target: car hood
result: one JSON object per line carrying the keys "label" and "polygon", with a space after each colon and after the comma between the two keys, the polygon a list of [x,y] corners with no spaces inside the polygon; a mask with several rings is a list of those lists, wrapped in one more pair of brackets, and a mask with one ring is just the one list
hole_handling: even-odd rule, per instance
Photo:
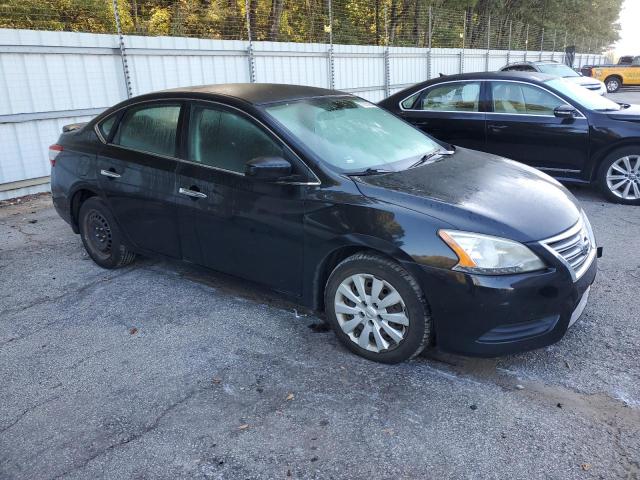
{"label": "car hood", "polygon": [[551,237],[571,227],[579,220],[581,208],[574,196],[564,187],[549,176],[535,169],[501,157],[458,147],[455,153],[425,165],[394,173],[353,177],[363,195],[405,207],[437,218],[459,229],[509,238],[522,242],[535,241]]}
{"label": "car hood", "polygon": [[596,79],[595,79],[588,77],[581,76],[578,76],[574,77],[564,77],[564,79],[576,84],[583,86],[591,86],[598,85],[598,86],[602,85],[602,82]]}
{"label": "car hood", "polygon": [[610,118],[617,120],[640,122],[640,105],[633,104],[626,108],[618,111],[610,112],[606,112],[607,116]]}

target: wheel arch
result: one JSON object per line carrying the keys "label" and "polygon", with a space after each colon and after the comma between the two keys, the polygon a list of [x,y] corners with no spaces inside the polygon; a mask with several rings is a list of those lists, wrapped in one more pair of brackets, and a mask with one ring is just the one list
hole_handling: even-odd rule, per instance
{"label": "wheel arch", "polygon": [[324,293],[327,281],[331,273],[340,262],[349,257],[357,253],[366,252],[376,254],[396,262],[400,264],[412,274],[417,277],[413,267],[414,263],[410,255],[393,244],[374,237],[358,234],[349,236],[349,240],[340,245],[336,246],[327,252],[317,264],[313,274],[312,288],[310,293],[312,309],[319,311],[324,311]]}
{"label": "wheel arch", "polygon": [[75,188],[70,196],[69,209],[72,229],[77,235],[79,232],[79,225],[78,218],[81,205],[89,198],[99,195],[98,190],[88,185],[80,185]]}
{"label": "wheel arch", "polygon": [[593,183],[598,181],[598,175],[601,167],[605,159],[613,152],[619,149],[628,147],[637,146],[640,154],[640,137],[625,137],[612,144],[608,145],[604,148],[598,151],[595,155],[590,174],[589,181]]}

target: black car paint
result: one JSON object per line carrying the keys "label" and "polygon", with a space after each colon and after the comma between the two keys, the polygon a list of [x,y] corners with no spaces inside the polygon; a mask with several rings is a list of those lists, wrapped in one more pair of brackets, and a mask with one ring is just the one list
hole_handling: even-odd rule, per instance
{"label": "black car paint", "polygon": [[[580,208],[573,196],[555,181],[533,169],[492,156],[458,147],[452,155],[407,171],[353,178],[333,171],[263,111],[261,104],[320,95],[344,95],[337,92],[305,87],[228,85],[161,92],[131,99],[108,110],[81,129],[62,134],[58,143],[64,146],[52,169],[52,195],[57,212],[78,232],[77,215],[80,201],[88,195],[100,195],[111,208],[130,248],[141,253],[183,259],[265,284],[312,308],[322,309],[323,289],[332,267],[356,251],[374,250],[401,263],[420,283],[432,311],[437,344],[442,348],[472,355],[496,355],[539,347],[557,341],[566,331],[569,317],[595,274],[595,259],[588,273],[574,283],[567,268],[537,242],[566,230],[579,220]],[[137,102],[168,100],[184,102],[214,101],[246,113],[288,146],[297,176],[294,182],[265,182],[187,162],[184,158],[185,121],[178,139],[176,159],[155,157],[158,167],[142,153],[103,144],[94,128],[99,121]],[[545,270],[528,274],[497,276],[474,275],[450,270],[458,262],[455,254],[436,234],[441,228],[452,228],[511,238],[529,245],[548,264]],[[481,342],[480,337],[496,326],[534,320],[551,312],[558,317],[549,330],[514,342]],[[176,194],[180,186],[207,192],[207,199],[194,199]],[[122,178],[101,177],[100,169],[116,170]]]}
{"label": "black car paint", "polygon": [[[417,84],[399,92],[379,102],[381,106],[443,141],[510,158],[541,169],[564,182],[590,183],[595,181],[600,163],[612,150],[629,145],[640,145],[640,106],[632,105],[616,112],[603,112],[586,109],[545,83],[551,76],[533,72],[485,72],[445,76]],[[472,129],[468,138],[461,135],[457,127],[449,127],[450,123],[440,121],[444,113],[415,110],[403,110],[399,103],[420,91],[442,83],[474,80],[483,82],[478,113],[457,112],[455,119],[474,123],[467,125]],[[545,88],[576,108],[584,117],[562,118],[515,114],[493,113],[489,82],[500,80],[523,82]],[[476,120],[483,117],[484,121]]]}

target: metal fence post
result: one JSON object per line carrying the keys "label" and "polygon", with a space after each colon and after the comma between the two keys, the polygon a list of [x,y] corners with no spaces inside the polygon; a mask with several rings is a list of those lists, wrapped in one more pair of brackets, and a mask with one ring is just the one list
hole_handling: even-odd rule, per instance
{"label": "metal fence post", "polygon": [[552,49],[551,60],[554,61],[556,45],[556,30],[554,30],[553,44]]}
{"label": "metal fence post", "polygon": [[567,43],[568,32],[566,31],[565,30],[565,35],[563,47],[563,63],[566,64],[567,64],[567,57],[566,53]]}
{"label": "metal fence post", "polygon": [[383,53],[383,59],[384,81],[384,87],[385,97],[390,96],[390,72],[389,49],[389,37],[388,24],[387,9],[385,4],[384,14],[385,20],[385,30],[386,36],[385,47]]}
{"label": "metal fence post", "polygon": [[460,52],[459,73],[463,73],[464,71],[464,58],[465,44],[466,32],[467,14],[465,9],[465,12],[463,22],[462,44],[462,47]]}
{"label": "metal fence post", "polygon": [[432,8],[430,4],[428,14],[429,14],[428,23],[428,40],[427,61],[427,79],[431,79],[432,63]]}
{"label": "metal fence post", "polygon": [[508,46],[506,59],[506,63],[509,64],[510,62],[511,49],[512,33],[512,21],[510,21],[509,27],[508,42]]}
{"label": "metal fence post", "polygon": [[542,27],[541,36],[541,40],[539,56],[539,60],[542,61],[544,45],[544,27]]}
{"label": "metal fence post", "polygon": [[490,34],[491,22],[491,18],[489,15],[488,19],[487,30],[487,45],[485,63],[485,71],[489,72],[490,51]]}
{"label": "metal fence post", "polygon": [[525,47],[524,58],[525,63],[527,60],[528,46],[529,28],[529,24],[527,24],[526,27]]}
{"label": "metal fence post", "polygon": [[132,98],[132,89],[131,85],[130,76],[126,54],[124,41],[124,37],[122,32],[120,18],[117,4],[117,0],[112,1],[113,6],[114,16],[119,43],[120,54],[122,63],[123,71],[124,84],[127,98]]}
{"label": "metal fence post", "polygon": [[248,38],[248,44],[247,53],[248,57],[249,77],[251,83],[255,83],[256,81],[255,62],[253,50],[252,37],[250,18],[250,7],[249,0],[245,0],[246,17]]}
{"label": "metal fence post", "polygon": [[333,21],[332,0],[328,0],[329,18],[329,47],[328,54],[329,86],[330,90],[335,88],[335,68],[334,63],[333,40]]}

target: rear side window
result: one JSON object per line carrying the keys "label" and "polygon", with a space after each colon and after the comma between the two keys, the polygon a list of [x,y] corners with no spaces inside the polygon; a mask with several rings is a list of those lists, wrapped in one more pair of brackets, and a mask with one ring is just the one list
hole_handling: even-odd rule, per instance
{"label": "rear side window", "polygon": [[105,140],[108,140],[110,134],[115,122],[117,116],[118,115],[114,114],[101,122],[98,126],[100,132]]}
{"label": "rear side window", "polygon": [[480,82],[457,82],[454,83],[437,86],[425,92],[420,100],[415,104],[414,109],[433,111],[448,111],[475,112],[479,111]]}
{"label": "rear side window", "polygon": [[180,110],[180,105],[176,104],[169,105],[168,104],[150,106],[134,107],[128,110],[119,125],[112,143],[125,147],[156,154],[168,156],[176,156],[176,137],[178,121]]}
{"label": "rear side window", "polygon": [[494,112],[499,113],[554,116],[554,108],[566,104],[554,95],[536,86],[512,82],[492,82],[492,89]]}
{"label": "rear side window", "polygon": [[244,173],[246,164],[249,160],[261,156],[284,156],[283,148],[276,143],[271,137],[258,126],[242,116],[229,111],[202,106],[194,105],[191,109],[189,127],[188,154],[191,161],[239,173]]}

